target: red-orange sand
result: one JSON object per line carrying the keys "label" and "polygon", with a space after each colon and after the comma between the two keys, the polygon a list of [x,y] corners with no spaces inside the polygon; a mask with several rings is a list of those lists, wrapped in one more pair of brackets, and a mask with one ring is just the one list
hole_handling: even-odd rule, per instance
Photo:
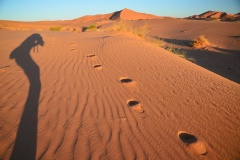
{"label": "red-orange sand", "polygon": [[[150,43],[143,39],[120,32],[105,31],[95,32],[51,32],[43,28],[43,31],[31,30],[27,31],[0,29],[0,148],[0,159],[105,159],[214,159],[240,159],[240,88],[239,84],[201,67]],[[33,28],[39,24],[44,22],[36,22],[27,24]],[[165,35],[155,35],[164,37],[172,36],[166,29]],[[194,24],[198,21],[190,21]],[[56,24],[61,22],[51,22]],[[149,25],[154,27],[154,23]],[[173,21],[177,23],[183,22]]]}

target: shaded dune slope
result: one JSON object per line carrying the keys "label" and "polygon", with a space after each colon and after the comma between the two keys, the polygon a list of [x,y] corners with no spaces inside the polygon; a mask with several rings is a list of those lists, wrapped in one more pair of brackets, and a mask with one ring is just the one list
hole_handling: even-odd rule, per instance
{"label": "shaded dune slope", "polygon": [[232,15],[234,14],[229,14],[225,12],[213,11],[208,11],[201,14],[197,15],[194,15],[187,18],[203,19],[214,18],[224,20],[228,18],[238,18],[238,14]]}
{"label": "shaded dune slope", "polygon": [[[240,130],[239,85],[217,75],[163,50],[146,43],[145,41],[116,33],[103,33],[99,32],[78,34],[74,33],[66,33],[40,32],[46,45],[38,48],[38,53],[31,51],[31,56],[40,69],[41,90],[38,109],[37,146],[36,159],[165,159],[239,159]],[[33,32],[23,32],[15,33],[12,37],[12,31],[1,33],[0,43],[1,57],[0,62],[1,66],[0,79],[0,105],[1,109],[0,124],[0,159],[8,159],[11,155],[24,105],[28,92],[29,84],[26,76],[18,65],[13,61],[9,59],[9,54],[27,37]],[[207,154],[195,146],[186,144],[189,143],[188,137],[193,139],[206,148]],[[190,136],[181,137],[180,131]],[[99,64],[102,68],[94,67]]]}

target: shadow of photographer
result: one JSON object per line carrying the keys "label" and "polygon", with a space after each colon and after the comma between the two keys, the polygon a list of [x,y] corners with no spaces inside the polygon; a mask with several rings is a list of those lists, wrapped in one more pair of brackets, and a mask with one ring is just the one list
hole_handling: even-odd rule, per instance
{"label": "shadow of photographer", "polygon": [[22,68],[29,81],[30,85],[27,98],[25,103],[24,108],[21,119],[19,125],[13,150],[10,159],[14,160],[19,159],[19,160],[26,159],[30,160],[35,159],[36,154],[37,142],[37,138],[38,108],[38,104],[41,88],[40,74],[40,70],[38,66],[31,57],[30,52],[33,47],[34,52],[36,46],[38,51],[38,45],[43,46],[44,42],[40,34],[35,33],[30,36],[24,41],[15,49],[14,49],[10,55],[10,59],[15,59],[16,63]]}

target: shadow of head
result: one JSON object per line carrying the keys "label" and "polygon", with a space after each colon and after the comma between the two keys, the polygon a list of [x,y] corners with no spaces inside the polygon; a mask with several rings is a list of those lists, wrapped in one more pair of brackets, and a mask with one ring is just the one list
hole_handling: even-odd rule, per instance
{"label": "shadow of head", "polygon": [[[43,46],[44,44],[44,43],[43,39],[41,35],[37,33],[35,33],[31,35],[24,40],[21,44],[21,45],[14,49],[10,55],[9,59],[15,59],[17,60],[22,59],[28,57],[29,57],[30,51],[33,47],[35,51],[35,46],[39,46],[37,45]],[[37,51],[38,53],[38,49],[37,47]]]}
{"label": "shadow of head", "polygon": [[22,45],[27,44],[25,45],[35,46],[39,45],[43,46],[44,44],[44,43],[43,39],[41,35],[37,33],[35,33],[33,34],[26,39],[22,44]]}

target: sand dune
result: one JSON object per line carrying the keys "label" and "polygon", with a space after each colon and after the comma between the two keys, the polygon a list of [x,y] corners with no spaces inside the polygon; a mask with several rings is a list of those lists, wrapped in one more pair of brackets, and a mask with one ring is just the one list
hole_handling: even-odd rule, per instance
{"label": "sand dune", "polygon": [[[240,47],[240,43],[239,38],[240,32],[238,28],[240,27],[240,23],[236,22],[207,21],[202,21],[179,19],[164,19],[162,20],[147,20],[150,29],[148,35],[148,36],[153,37],[156,39],[162,39],[165,43],[163,47],[168,46],[184,50],[187,54],[187,55],[196,59],[196,64],[201,66],[209,70],[237,83],[240,83],[240,53],[239,55]],[[211,45],[205,48],[199,49],[195,49],[190,45],[194,39],[200,35],[204,35],[209,41]],[[138,25],[142,25],[145,23],[138,21]]]}
{"label": "sand dune", "polygon": [[211,18],[214,19],[212,18],[216,19],[225,20],[232,19],[239,20],[238,14],[232,15],[234,14],[229,14],[225,12],[213,11],[209,11],[202,13],[202,14],[190,16],[191,17],[186,17],[189,19],[207,19]]}
{"label": "sand dune", "polygon": [[[239,59],[239,22],[201,21],[178,19],[160,19],[151,15],[139,13],[125,9],[111,14],[91,16],[85,16],[75,20],[59,21],[25,22],[0,21],[0,139],[0,159],[105,159],[218,159],[240,159],[240,134],[240,112]],[[147,23],[149,29],[148,38],[163,39],[166,45],[187,50],[190,55],[197,59],[196,65],[160,47],[156,46],[137,36],[122,32],[103,30],[88,32],[82,32],[82,27],[94,23],[104,28],[110,27],[115,22],[109,19],[136,20],[132,24],[136,26],[140,26]],[[201,34],[206,35],[212,45],[202,49],[194,49],[189,45],[192,39]],[[61,26],[65,29],[60,32],[52,32],[48,29],[53,26]],[[207,15],[214,17],[223,15],[219,12]]]}
{"label": "sand dune", "polygon": [[[240,129],[240,118],[239,105],[240,89],[239,85],[170,53],[164,49],[158,48],[141,39],[132,37],[119,32],[92,32],[82,33],[39,31],[37,35],[33,35],[34,31],[14,31],[0,30],[1,53],[0,92],[1,99],[0,104],[1,109],[0,124],[0,159],[14,158],[59,159],[239,159]],[[20,63],[27,58],[26,63]]]}
{"label": "sand dune", "polygon": [[73,31],[82,32],[82,28],[90,25],[94,23],[98,25],[98,26],[102,26],[114,22],[111,20],[129,20],[158,19],[162,19],[160,18],[162,17],[144,13],[136,12],[132,10],[125,8],[123,10],[111,13],[105,14],[92,15],[88,15],[78,18],[72,20],[68,20],[48,21],[28,22],[9,21],[5,20],[0,20],[0,29],[17,30],[39,30],[37,31],[43,30],[47,30],[51,27],[61,26],[63,31]]}
{"label": "sand dune", "polygon": [[136,12],[132,10],[126,8],[120,11],[115,12],[110,18],[110,20],[120,20],[118,19],[125,20],[132,20],[147,19],[159,19],[162,17],[158,16],[157,16],[149,14]]}

